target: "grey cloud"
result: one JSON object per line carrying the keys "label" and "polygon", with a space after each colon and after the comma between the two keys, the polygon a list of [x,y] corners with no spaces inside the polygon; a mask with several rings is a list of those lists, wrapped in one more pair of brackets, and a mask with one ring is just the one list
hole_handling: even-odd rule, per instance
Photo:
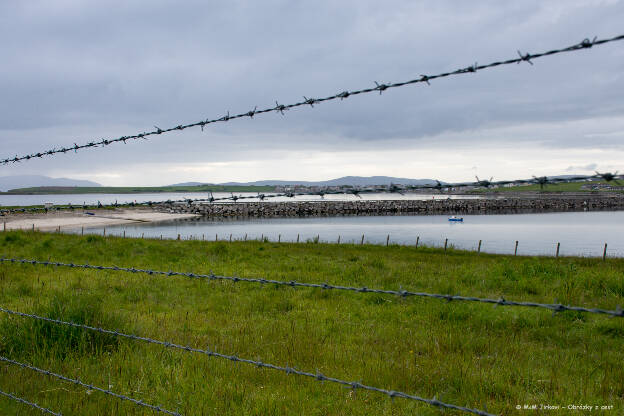
{"label": "grey cloud", "polygon": [[[495,1],[453,2],[355,1],[339,2],[165,2],[7,2],[0,4],[0,34],[3,38],[4,63],[0,69],[0,141],[3,145],[0,157],[117,136],[219,116],[265,106],[301,100],[303,95],[317,97],[388,81],[394,82],[433,73],[515,56],[516,48],[529,53],[580,41],[585,37],[618,35],[624,18],[622,2],[595,1],[521,2],[513,5]],[[284,116],[276,114],[211,126],[206,129],[160,137],[143,144],[136,143],[31,162],[17,169],[44,172],[59,163],[74,163],[78,167],[110,167],[136,162],[235,160],[300,149],[384,148],[396,142],[435,147],[437,142],[483,146],[493,143],[537,143],[554,148],[603,145],[617,146],[618,136],[585,137],[585,132],[565,127],[570,120],[615,118],[624,116],[624,103],[620,93],[624,71],[623,45],[615,44],[570,54],[482,72],[384,92],[382,96],[351,97],[345,101],[292,110]],[[479,131],[549,122],[553,131],[519,131],[494,138]]]}

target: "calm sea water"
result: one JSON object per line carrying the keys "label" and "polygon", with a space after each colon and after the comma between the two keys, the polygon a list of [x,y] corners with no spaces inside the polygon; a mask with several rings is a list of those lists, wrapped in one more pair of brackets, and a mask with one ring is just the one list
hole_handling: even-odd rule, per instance
{"label": "calm sea water", "polygon": [[[0,195],[0,206],[17,206],[40,205],[49,202],[58,205],[64,205],[70,203],[74,205],[96,205],[98,201],[104,204],[138,202],[175,200],[208,198],[211,194],[205,193],[188,193],[149,193],[127,194],[89,194],[67,195]],[[361,194],[361,200],[429,200],[433,198],[438,199],[477,199],[481,196],[470,196],[430,194],[421,194],[409,193],[404,195],[385,193],[371,194]],[[335,195],[325,195],[324,200],[356,200],[360,198],[350,194],[339,194]],[[320,196],[298,196],[293,199],[299,201],[319,201]],[[281,197],[267,199],[267,201],[292,201],[292,198]],[[219,192],[212,195],[216,198],[228,197],[232,194]],[[234,194],[238,196],[256,196],[257,193],[242,192]],[[258,199],[246,199],[250,202],[258,201]]]}
{"label": "calm sea water", "polygon": [[[391,243],[414,245],[418,236],[420,243],[433,246],[443,246],[446,238],[448,244],[461,249],[476,250],[480,239],[482,242],[481,251],[493,253],[514,253],[515,241],[519,242],[518,255],[555,255],[557,242],[561,243],[559,255],[602,256],[604,243],[608,243],[608,256],[624,257],[624,211],[609,212],[582,212],[502,215],[465,215],[463,224],[448,222],[448,216],[437,215],[425,216],[362,216],[244,219],[216,219],[198,218],[157,223],[107,227],[106,233],[120,235],[125,231],[127,236],[159,238],[177,238],[178,233],[183,238],[229,240],[231,234],[233,239],[259,239],[266,236],[273,241],[295,241],[298,235],[301,242],[319,237],[322,242],[337,242],[339,235],[342,243],[351,242],[360,243],[363,234],[366,243],[385,244],[389,234]],[[101,234],[101,227],[84,231]]]}

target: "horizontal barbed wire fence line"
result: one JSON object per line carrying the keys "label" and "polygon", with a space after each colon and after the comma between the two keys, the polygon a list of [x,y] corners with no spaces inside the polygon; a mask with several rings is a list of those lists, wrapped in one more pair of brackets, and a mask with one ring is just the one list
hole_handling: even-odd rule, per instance
{"label": "horizontal barbed wire fence line", "polygon": [[0,396],[4,396],[21,403],[32,407],[39,410],[43,413],[49,414],[57,416],[63,416],[61,415],[63,414],[54,412],[35,403],[26,400],[9,393],[0,390]]}
{"label": "horizontal barbed wire fence line", "polygon": [[[389,390],[363,384],[359,382],[349,381],[326,376],[317,371],[316,373],[301,371],[295,368],[286,366],[280,366],[260,361],[242,358],[235,355],[230,355],[204,349],[200,349],[145,337],[138,336],[86,325],[43,317],[36,315],[13,311],[0,307],[0,312],[22,317],[35,319],[57,324],[69,326],[144,342],[158,345],[187,352],[203,354],[213,357],[224,359],[234,362],[240,362],[253,365],[259,368],[265,368],[302,376],[309,377],[321,382],[326,381],[343,385],[354,390],[359,389],[373,391],[384,394],[392,398],[398,397],[423,402],[432,406],[457,410],[484,416],[494,416],[491,414],[481,410],[464,407],[442,402],[435,398],[430,399],[397,391]],[[0,356],[0,361],[5,361],[28,368],[32,368],[27,365],[18,363]]]}
{"label": "horizontal barbed wire fence line", "polygon": [[[474,182],[462,182],[450,183],[437,181],[437,184],[417,185],[394,185],[379,187],[368,187],[343,190],[323,190],[304,192],[261,193],[257,195],[233,195],[226,197],[209,197],[205,198],[156,201],[134,202],[127,202],[111,204],[71,204],[57,205],[49,208],[43,207],[31,207],[4,209],[0,209],[0,215],[15,213],[46,212],[62,210],[89,209],[103,209],[125,207],[153,207],[154,205],[184,203],[190,204],[197,203],[208,203],[254,199],[262,201],[268,199],[281,197],[294,198],[298,196],[318,196],[323,197],[327,195],[353,195],[357,197],[363,194],[385,193],[402,195],[410,191],[429,190],[442,192],[452,188],[479,187],[488,189],[493,186],[537,184],[543,187],[549,184],[571,183],[597,179],[601,179],[609,182],[613,181],[619,184],[618,180],[624,180],[624,175],[615,173],[599,173],[595,175],[577,176],[571,178],[545,177],[498,181],[479,180]],[[209,191],[205,193],[213,193]]]}
{"label": "horizontal barbed wire fence line", "polygon": [[4,362],[13,365],[28,369],[38,373],[50,376],[91,390],[95,390],[117,398],[121,400],[129,401],[136,405],[148,408],[154,411],[176,416],[181,416],[179,413],[167,410],[161,407],[148,404],[142,401],[95,386],[90,384],[84,383],[77,379],[69,378],[59,374],[23,363],[1,356],[0,357],[0,362]]}
{"label": "horizontal barbed wire fence line", "polygon": [[205,125],[247,117],[252,118],[256,115],[277,111],[283,115],[286,110],[297,107],[318,104],[323,102],[346,98],[353,95],[366,94],[379,91],[380,95],[384,90],[420,83],[430,84],[430,81],[441,78],[463,74],[475,73],[481,70],[500,66],[526,62],[533,65],[533,60],[544,57],[562,53],[582,50],[624,39],[624,34],[614,37],[602,39],[584,40],[571,46],[533,54],[517,51],[518,57],[501,61],[497,61],[482,65],[475,64],[449,72],[444,72],[433,75],[421,75],[417,78],[411,80],[395,83],[375,83],[375,87],[343,92],[322,98],[308,98],[304,96],[302,101],[286,105],[280,104],[276,101],[276,105],[260,110],[255,107],[250,111],[234,115],[227,114],[219,118],[203,120],[196,122],[163,129],[156,126],[156,130],[127,136],[123,136],[113,139],[103,139],[79,145],[74,142],[74,146],[55,148],[49,150],[11,158],[0,159],[0,164],[14,163],[35,158],[74,151],[87,148],[102,147],[121,142],[125,143],[129,140],[147,139],[151,135],[159,135],[174,131],[179,131],[193,127],[199,127],[203,130]]}
{"label": "horizontal barbed wire fence line", "polygon": [[503,298],[495,299],[472,297],[458,295],[440,294],[424,292],[415,292],[404,290],[388,290],[363,287],[354,287],[314,283],[308,283],[293,281],[286,281],[258,278],[247,278],[232,276],[223,276],[212,274],[202,274],[132,268],[126,268],[114,266],[100,266],[84,264],[65,263],[27,259],[20,259],[0,257],[0,263],[10,263],[64,267],[95,270],[116,271],[166,276],[187,277],[196,279],[217,280],[265,284],[272,284],[296,287],[318,288],[329,290],[340,290],[363,293],[387,294],[405,297],[411,296],[432,298],[449,301],[461,301],[487,303],[497,306],[517,306],[549,309],[554,312],[572,311],[610,315],[616,317],[624,317],[624,310],[619,306],[614,310],[565,305],[561,304],[547,304],[532,302],[526,302],[510,301]]}

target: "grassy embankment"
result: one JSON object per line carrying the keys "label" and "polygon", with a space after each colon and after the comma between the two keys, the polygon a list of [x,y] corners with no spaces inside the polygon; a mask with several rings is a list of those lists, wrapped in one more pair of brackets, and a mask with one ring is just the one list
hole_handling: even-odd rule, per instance
{"label": "grassy embankment", "polygon": [[[547,184],[543,188],[537,184],[524,186],[500,187],[493,189],[485,189],[475,190],[471,192],[481,193],[486,192],[534,192],[555,193],[576,192],[599,193],[605,193],[622,192],[624,191],[612,190],[605,190],[593,191],[590,189],[580,189],[584,185],[590,185],[607,184],[607,182],[601,181],[595,181],[593,182],[576,182],[552,184]],[[612,182],[611,185],[619,186]]]}
{"label": "grassy embankment", "polygon": [[233,186],[211,185],[200,185],[198,186],[173,186],[151,187],[53,187],[36,187],[12,189],[7,192],[0,192],[0,194],[15,195],[60,194],[112,194],[146,193],[181,192],[272,192],[275,188],[272,186]]}
{"label": "grassy embankment", "polygon": [[[615,410],[598,414],[621,414],[624,410],[624,319],[599,315],[566,312],[554,315],[546,310],[368,294],[230,282],[212,282],[185,278],[24,265],[0,264],[0,305],[6,308],[85,323],[278,364],[419,395],[502,414],[515,414],[517,404],[612,404]],[[231,275],[456,294],[602,307],[611,309],[624,304],[624,259],[550,258],[501,256],[427,248],[249,242],[160,241],[18,232],[0,233],[0,255],[61,261]],[[360,391],[354,392],[334,384],[128,340],[121,340],[0,314],[0,354],[189,415],[231,414],[254,415],[288,414],[307,415],[440,414],[438,410],[416,402]],[[151,414],[133,405],[13,366],[0,364],[0,388],[65,414]],[[25,406],[0,397],[0,414],[30,414]]]}

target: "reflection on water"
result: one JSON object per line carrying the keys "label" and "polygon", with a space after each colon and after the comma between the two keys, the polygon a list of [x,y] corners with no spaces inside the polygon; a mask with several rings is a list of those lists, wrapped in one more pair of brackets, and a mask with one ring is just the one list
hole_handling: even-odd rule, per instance
{"label": "reflection on water", "polygon": [[[417,216],[362,216],[244,219],[219,219],[197,218],[157,223],[107,227],[106,233],[121,235],[125,229],[126,236],[160,238],[177,238],[178,234],[183,238],[229,240],[230,234],[234,240],[268,238],[272,241],[296,241],[298,236],[301,243],[318,237],[325,242],[337,242],[340,236],[341,243],[360,243],[363,235],[365,242],[384,245],[389,234],[391,244],[415,245],[417,237],[420,243],[435,246],[443,246],[447,238],[449,245],[462,249],[476,250],[480,239],[483,252],[513,254],[516,239],[518,243],[518,255],[555,255],[557,242],[561,242],[560,255],[601,256],[605,243],[608,243],[608,256],[624,257],[624,211],[606,212],[577,212],[504,215],[465,215],[463,223],[448,222],[448,216],[439,215]],[[95,228],[84,232],[102,233],[102,228]]]}

